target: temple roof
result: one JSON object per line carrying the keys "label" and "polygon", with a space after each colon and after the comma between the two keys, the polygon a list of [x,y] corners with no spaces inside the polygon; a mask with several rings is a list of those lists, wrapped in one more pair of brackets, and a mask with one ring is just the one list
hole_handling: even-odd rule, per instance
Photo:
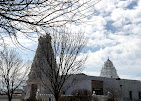
{"label": "temple roof", "polygon": [[106,62],[104,62],[104,66],[102,68],[100,76],[103,77],[114,78],[118,78],[118,77],[116,69],[113,64],[111,60],[108,58]]}

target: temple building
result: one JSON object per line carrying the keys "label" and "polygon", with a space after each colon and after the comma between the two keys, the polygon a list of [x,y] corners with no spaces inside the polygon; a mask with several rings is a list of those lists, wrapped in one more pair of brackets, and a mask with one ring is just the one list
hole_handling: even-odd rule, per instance
{"label": "temple building", "polygon": [[[135,80],[131,80],[119,78],[115,67],[112,61],[108,58],[104,64],[102,67],[101,71],[100,76],[91,76],[83,74],[78,74],[74,75],[77,76],[77,80],[79,80],[80,81],[73,85],[71,87],[64,91],[62,91],[63,93],[61,94],[68,96],[72,95],[75,92],[73,91],[85,90],[89,91],[91,94],[92,95],[97,96],[100,100],[101,101],[106,101],[109,99],[118,99],[113,101],[141,101],[141,81]],[[52,53],[51,45],[50,40],[51,42],[51,38],[48,34],[47,36],[41,37],[39,38],[39,42],[35,57],[34,58],[32,65],[31,70],[29,74],[29,78],[27,82],[26,91],[25,89],[26,94],[25,99],[28,99],[33,97],[40,98],[44,98],[49,99],[46,101],[54,101],[52,94],[47,91],[44,87],[39,77],[44,75],[40,72],[41,67],[44,68],[44,65],[39,64],[39,62],[44,62],[44,59],[50,60],[49,59],[52,55],[53,57],[53,51]],[[66,86],[69,81],[71,81],[71,77],[66,83]],[[54,59],[54,64],[55,66],[56,62]],[[44,83],[48,80],[46,78]],[[44,54],[42,54],[42,51],[44,51]],[[53,66],[56,68],[58,67]]]}

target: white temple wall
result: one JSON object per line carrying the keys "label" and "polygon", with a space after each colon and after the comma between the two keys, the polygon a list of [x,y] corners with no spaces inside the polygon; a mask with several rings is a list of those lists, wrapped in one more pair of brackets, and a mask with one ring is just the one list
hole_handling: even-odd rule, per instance
{"label": "white temple wall", "polygon": [[[136,80],[131,80],[121,79],[109,78],[101,77],[91,76],[87,76],[86,75],[85,80],[83,80],[80,82],[76,84],[70,88],[68,90],[66,93],[66,95],[71,95],[73,91],[81,89],[87,89],[92,92],[92,84],[91,82],[92,80],[103,81],[103,90],[105,90],[108,83],[109,84],[110,84],[111,87],[114,86],[116,90],[117,88],[121,90],[122,96],[122,100],[120,101],[130,101],[130,97],[129,93],[131,90],[132,94],[132,99],[137,100],[139,100],[139,92],[141,92],[141,82]],[[107,93],[104,93],[105,96],[107,96]]]}

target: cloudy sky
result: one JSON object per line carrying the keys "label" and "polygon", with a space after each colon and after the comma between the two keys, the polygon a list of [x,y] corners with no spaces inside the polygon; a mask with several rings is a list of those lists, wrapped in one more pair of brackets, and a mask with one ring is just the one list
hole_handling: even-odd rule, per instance
{"label": "cloudy sky", "polygon": [[[100,71],[104,63],[107,59],[109,56],[109,58],[113,63],[117,70],[119,77],[129,79],[136,79],[141,80],[141,0],[103,0],[96,4],[94,9],[95,13],[94,15],[88,18],[89,24],[77,25],[71,26],[76,28],[73,29],[81,29],[85,31],[86,35],[89,39],[88,45],[87,45],[83,51],[83,53],[89,53],[89,57],[87,61],[86,62],[85,67],[86,67],[83,72],[89,75],[99,76],[100,75]],[[19,36],[19,42],[25,46],[26,47],[31,49],[36,50],[37,44],[37,42],[34,42],[26,38],[26,39],[21,36]],[[26,59],[32,60],[34,56],[35,52],[19,49],[22,53],[23,54],[23,58]]]}
{"label": "cloudy sky", "polygon": [[95,15],[90,18],[90,20],[93,20],[92,25],[89,25],[85,26],[87,34],[90,39],[87,47],[85,50],[89,51],[89,52],[90,57],[86,63],[87,70],[86,68],[84,72],[91,75],[100,75],[100,71],[102,67],[102,66],[109,56],[110,59],[113,63],[116,68],[119,75],[119,77],[124,78],[133,79],[137,79],[141,80],[141,0],[102,0],[102,1],[98,3],[95,7]]}

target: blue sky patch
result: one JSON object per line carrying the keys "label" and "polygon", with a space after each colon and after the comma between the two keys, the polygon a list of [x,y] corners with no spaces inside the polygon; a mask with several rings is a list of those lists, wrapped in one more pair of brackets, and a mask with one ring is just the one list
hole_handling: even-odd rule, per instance
{"label": "blue sky patch", "polygon": [[106,25],[105,24],[106,30],[113,32],[111,33],[115,33],[117,29],[115,29],[117,28],[112,25],[114,21],[108,21]]}
{"label": "blue sky patch", "polygon": [[130,3],[127,7],[129,9],[134,9],[135,6],[137,6],[137,1],[139,0],[135,1],[134,1]]}

